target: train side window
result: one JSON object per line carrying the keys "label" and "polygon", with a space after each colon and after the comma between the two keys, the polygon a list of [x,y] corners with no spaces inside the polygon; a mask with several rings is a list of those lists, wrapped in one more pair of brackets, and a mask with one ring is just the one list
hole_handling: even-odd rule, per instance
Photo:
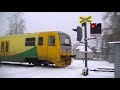
{"label": "train side window", "polygon": [[8,42],[6,42],[6,52],[8,52]]}
{"label": "train side window", "polygon": [[49,36],[49,46],[54,46],[55,44],[55,37],[53,36]]}
{"label": "train side window", "polygon": [[2,42],[1,45],[1,52],[4,52],[4,42]]}
{"label": "train side window", "polygon": [[43,44],[43,37],[39,37],[38,41],[39,39],[38,44],[40,46],[44,45]]}
{"label": "train side window", "polygon": [[35,37],[33,38],[26,38],[25,41],[25,46],[35,46]]}

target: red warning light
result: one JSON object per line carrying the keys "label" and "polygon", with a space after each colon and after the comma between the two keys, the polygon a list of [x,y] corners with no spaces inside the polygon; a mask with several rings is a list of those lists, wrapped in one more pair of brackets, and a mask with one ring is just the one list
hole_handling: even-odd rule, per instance
{"label": "red warning light", "polygon": [[95,24],[93,24],[92,23],[91,28],[95,28]]}
{"label": "red warning light", "polygon": [[90,33],[93,34],[101,34],[101,23],[97,23],[96,25],[96,23],[92,23],[91,25],[90,23]]}

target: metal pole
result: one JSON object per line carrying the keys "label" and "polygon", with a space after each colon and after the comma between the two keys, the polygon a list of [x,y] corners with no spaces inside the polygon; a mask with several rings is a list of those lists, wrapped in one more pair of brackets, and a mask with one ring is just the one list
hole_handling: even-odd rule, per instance
{"label": "metal pole", "polygon": [[87,67],[87,26],[86,25],[87,23],[85,21],[85,28],[84,26],[85,30],[85,40],[84,38],[85,44],[85,67]]}
{"label": "metal pole", "polygon": [[103,36],[102,38],[102,60],[103,58]]}

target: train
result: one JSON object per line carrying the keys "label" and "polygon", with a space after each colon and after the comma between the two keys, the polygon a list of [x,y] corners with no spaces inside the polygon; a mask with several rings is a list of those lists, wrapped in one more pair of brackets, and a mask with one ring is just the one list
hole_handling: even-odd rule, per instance
{"label": "train", "polygon": [[17,35],[5,36],[1,36],[0,39],[0,62],[3,61],[18,62],[23,63],[21,62],[26,62],[30,64],[36,65],[40,65],[49,66],[47,65],[53,64],[57,67],[64,67],[70,65],[71,65],[72,59],[73,56],[74,58],[74,55],[72,55],[72,50],[71,39],[69,35],[67,33],[59,31],[48,31],[44,32],[28,33]]}

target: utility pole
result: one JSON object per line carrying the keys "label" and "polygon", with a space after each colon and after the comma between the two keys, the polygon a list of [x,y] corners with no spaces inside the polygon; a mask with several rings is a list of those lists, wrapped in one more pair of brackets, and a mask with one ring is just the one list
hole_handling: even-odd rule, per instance
{"label": "utility pole", "polygon": [[84,76],[88,75],[88,70],[89,72],[87,65],[87,45],[88,47],[87,43],[88,45],[87,40],[87,23],[85,22],[81,24],[83,25],[81,26],[84,26],[84,31],[85,39],[84,37],[85,47],[85,69],[83,69],[82,73],[84,74],[82,75],[86,75]]}
{"label": "utility pole", "polygon": [[102,54],[102,60],[103,58],[103,36],[101,42],[102,46],[101,44]]}
{"label": "utility pole", "polygon": [[85,45],[85,66],[87,69],[87,28],[86,24],[88,23],[85,22],[81,25],[84,26],[85,31],[84,35],[85,33],[85,39],[84,37]]}

